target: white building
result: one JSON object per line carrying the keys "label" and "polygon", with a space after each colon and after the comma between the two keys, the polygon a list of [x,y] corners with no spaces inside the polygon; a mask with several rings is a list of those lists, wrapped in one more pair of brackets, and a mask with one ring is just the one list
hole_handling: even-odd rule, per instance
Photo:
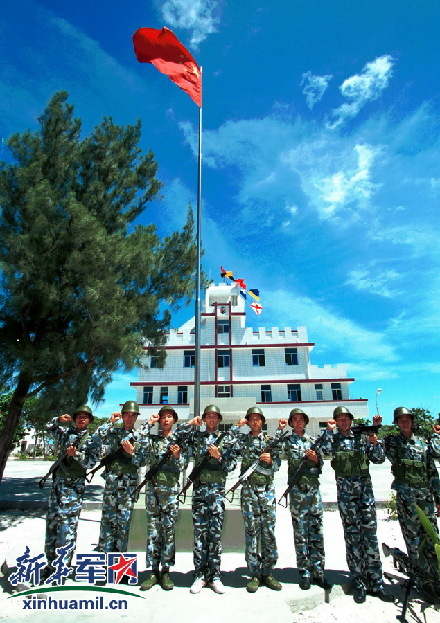
{"label": "white building", "polygon": [[[319,366],[311,365],[310,354],[315,344],[308,341],[306,328],[275,327],[254,329],[246,326],[245,300],[240,296],[238,286],[228,284],[210,285],[206,292],[205,310],[201,318],[201,408],[213,402],[222,409],[223,423],[231,423],[244,416],[248,407],[257,405],[264,411],[268,430],[274,430],[280,417],[287,417],[292,408],[301,407],[310,417],[309,432],[316,433],[332,415],[333,409],[339,405],[347,406],[356,417],[368,417],[368,400],[360,398],[354,399],[349,397],[349,384],[355,380],[347,376],[346,366],[341,364]],[[193,416],[194,358],[194,316],[179,328],[170,330],[165,347],[167,356],[164,368],[157,368],[157,357],[149,355],[146,347],[146,367],[140,369],[138,381],[130,383],[136,390],[142,419],[147,418],[164,404],[172,405],[182,420]]]}

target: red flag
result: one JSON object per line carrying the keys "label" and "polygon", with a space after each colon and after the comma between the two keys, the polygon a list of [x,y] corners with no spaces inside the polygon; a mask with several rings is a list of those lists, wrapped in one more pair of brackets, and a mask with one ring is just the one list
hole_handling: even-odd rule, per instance
{"label": "red flag", "polygon": [[160,72],[165,74],[178,86],[187,93],[198,106],[202,106],[202,84],[200,67],[190,53],[177,38],[172,31],[165,27],[160,30],[149,28],[141,28],[136,31],[133,36],[134,51],[139,62],[148,62],[154,65]]}

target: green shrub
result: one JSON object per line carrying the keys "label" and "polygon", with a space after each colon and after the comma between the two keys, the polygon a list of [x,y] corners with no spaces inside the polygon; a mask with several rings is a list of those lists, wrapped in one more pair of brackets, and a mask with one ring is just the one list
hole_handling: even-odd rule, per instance
{"label": "green shrub", "polygon": [[390,520],[397,520],[398,518],[397,509],[396,494],[393,492],[391,492],[391,495],[388,501],[385,503],[385,507],[387,511],[389,521]]}

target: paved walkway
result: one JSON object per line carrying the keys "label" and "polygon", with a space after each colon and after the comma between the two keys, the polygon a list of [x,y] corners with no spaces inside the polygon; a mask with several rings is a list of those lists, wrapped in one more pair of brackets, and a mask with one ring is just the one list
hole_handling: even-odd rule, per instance
{"label": "paved walkway", "polygon": [[[337,498],[331,466],[326,461],[322,483],[323,497],[330,504],[324,516],[326,566],[329,580],[335,584],[330,597],[330,603],[324,603],[324,592],[316,586],[306,592],[299,590],[289,510],[277,506],[277,522],[276,533],[279,552],[279,559],[275,573],[283,585],[283,591],[275,592],[261,587],[255,595],[248,594],[244,588],[247,580],[242,539],[237,547],[226,547],[222,559],[223,580],[228,589],[226,595],[217,595],[207,588],[198,595],[190,595],[192,560],[191,548],[178,548],[173,576],[177,588],[167,594],[157,586],[147,593],[140,593],[137,587],[124,587],[131,595],[125,598],[127,610],[77,611],[24,610],[23,597],[11,597],[11,589],[5,577],[0,579],[0,586],[4,592],[0,597],[0,621],[13,621],[17,623],[60,623],[71,616],[75,618],[75,623],[95,623],[99,619],[106,623],[147,619],[149,623],[218,623],[230,620],[238,620],[244,623],[266,623],[270,620],[285,623],[321,623],[325,621],[340,623],[353,619],[358,623],[370,623],[374,619],[386,622],[394,621],[398,610],[395,605],[384,603],[369,597],[364,605],[356,606],[348,592],[348,576],[342,527],[338,512],[330,510]],[[18,556],[22,555],[27,544],[34,556],[44,550],[45,519],[45,504],[50,483],[42,491],[38,487],[38,481],[46,472],[51,463],[38,461],[9,461],[0,490],[0,498],[3,508],[0,530],[0,562],[7,561],[4,569],[14,567]],[[97,475],[87,490],[87,505],[80,517],[76,553],[89,553],[95,546],[99,535],[100,503],[103,486],[103,479]],[[404,548],[403,541],[397,522],[387,520],[386,510],[378,510],[378,542],[386,541],[389,545]],[[140,582],[146,577],[144,558],[144,532],[145,512],[141,509],[144,503],[142,495],[137,510],[140,537],[132,538],[131,551],[139,551]],[[376,497],[383,501],[389,497],[390,474],[388,463],[371,469]],[[63,591],[50,596],[70,600],[90,599],[91,594],[80,590],[79,585],[69,581],[68,585],[76,588],[71,592]],[[286,475],[284,467],[275,480],[279,496],[285,488]],[[426,613],[426,623],[440,623],[440,614],[431,608]],[[409,621],[422,622],[421,606],[416,603]],[[384,569],[395,573],[390,560],[383,558]],[[230,530],[225,525],[224,540],[227,545]],[[233,514],[236,504],[228,507]],[[101,593],[106,600],[110,599],[106,593]],[[395,594],[402,595],[398,587]],[[94,604],[97,593],[93,593]]]}
{"label": "paved walkway", "polygon": [[[0,510],[2,509],[46,507],[51,482],[49,478],[42,490],[38,486],[38,482],[50,468],[51,462],[35,460],[18,461],[10,459],[7,463],[2,483],[0,487]],[[376,500],[379,506],[390,498],[391,474],[389,461],[379,465],[371,464],[370,469]],[[336,488],[334,474],[330,461],[326,460],[321,478],[321,492],[324,502],[330,505],[336,505]],[[85,508],[91,509],[100,508],[102,496],[104,481],[100,475],[96,474],[90,484],[86,487]],[[283,461],[282,466],[275,478],[275,485],[278,497],[282,495],[286,487],[287,477],[287,463]],[[233,484],[238,476],[237,470],[228,477],[227,487]],[[185,506],[190,507],[190,495]]]}

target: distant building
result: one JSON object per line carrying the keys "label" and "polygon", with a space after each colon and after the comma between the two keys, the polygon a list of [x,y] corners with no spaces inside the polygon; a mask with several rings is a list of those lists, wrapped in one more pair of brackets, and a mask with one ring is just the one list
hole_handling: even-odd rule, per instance
{"label": "distant building", "polygon": [[[347,376],[346,366],[342,364],[318,366],[310,364],[310,354],[315,344],[308,341],[306,328],[275,327],[254,329],[246,326],[245,302],[237,286],[226,284],[210,285],[206,291],[205,310],[201,318],[201,408],[210,403],[218,404],[223,414],[223,424],[229,424],[244,416],[247,408],[256,404],[264,411],[268,430],[274,430],[280,417],[287,417],[293,407],[301,407],[311,417],[308,431],[316,433],[332,415],[333,409],[339,405],[347,406],[356,417],[368,417],[368,401],[362,398],[352,399],[349,394],[349,385],[355,380]],[[147,418],[165,404],[173,405],[182,420],[193,416],[193,399],[195,352],[194,348],[194,316],[179,328],[170,330],[165,347],[167,354],[165,368],[157,368],[157,357],[149,355],[147,348],[145,359],[146,367],[139,370],[139,379],[130,385],[136,388],[142,419]]]}

